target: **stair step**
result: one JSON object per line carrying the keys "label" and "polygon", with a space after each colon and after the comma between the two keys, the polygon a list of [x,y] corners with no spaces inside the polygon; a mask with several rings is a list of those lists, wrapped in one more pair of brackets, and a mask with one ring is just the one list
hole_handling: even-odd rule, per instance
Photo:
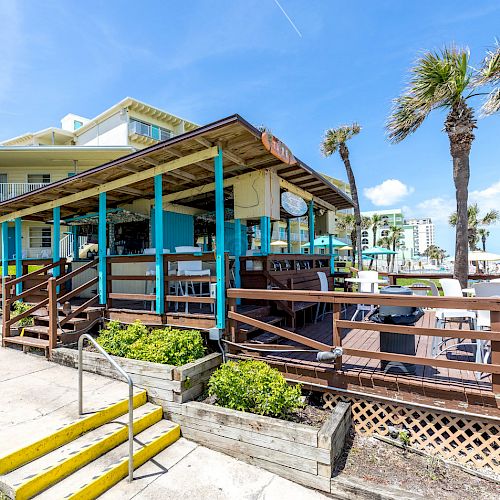
{"label": "stair step", "polygon": [[[40,494],[37,498],[41,500],[51,500],[58,499],[75,500],[92,499],[96,498],[128,475],[128,441],[113,449]],[[137,435],[134,441],[134,451],[133,460],[135,468],[139,467],[171,444],[178,440],[180,436],[180,426],[166,420],[162,420]]]}
{"label": "stair step", "polygon": [[[71,325],[82,323],[84,323],[90,321],[86,318],[75,317],[68,320],[64,325],[73,324]],[[37,316],[34,318],[38,321],[45,322],[49,322],[50,319],[49,316],[44,315],[42,316]],[[60,316],[60,320],[64,318],[64,316]]]}
{"label": "stair step", "polygon": [[30,347],[47,348],[49,347],[49,342],[47,339],[43,339],[26,336],[22,336],[18,335],[19,336],[5,337],[3,338],[3,342],[6,344],[10,343],[13,344],[28,346]]}
{"label": "stair step", "polygon": [[[52,434],[38,440],[20,449],[0,457],[0,474],[5,474],[62,446],[77,438],[83,434],[100,426],[124,414],[128,411],[128,399],[125,399],[88,415],[83,416],[68,424],[62,427]],[[147,401],[147,396],[146,391],[142,391],[135,394],[133,400],[134,408],[144,405]]]}
{"label": "stair step", "polygon": [[[260,328],[255,326],[246,324],[241,322],[238,326],[238,330],[242,333],[244,333],[249,334],[260,330]],[[274,316],[266,316],[268,317],[264,317],[254,318],[265,323],[270,324],[274,324],[278,323],[284,319],[282,317]]]}
{"label": "stair step", "polygon": [[[0,478],[0,484],[3,491],[12,498],[19,499],[30,498],[65,478],[112,449],[128,440],[128,413],[83,435],[71,442],[19,468]],[[147,403],[134,411],[134,434],[138,434],[161,420],[163,415],[162,407]]]}

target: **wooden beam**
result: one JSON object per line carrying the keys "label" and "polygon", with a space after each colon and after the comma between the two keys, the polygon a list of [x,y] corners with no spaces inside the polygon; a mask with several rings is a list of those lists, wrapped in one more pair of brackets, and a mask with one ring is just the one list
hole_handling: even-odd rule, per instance
{"label": "wooden beam", "polygon": [[[226,148],[226,143],[221,144],[223,151],[223,156],[227,158],[238,165],[243,167],[247,167],[247,162],[239,157],[234,153]],[[205,147],[210,147],[215,145],[203,137],[199,137],[194,140]]]}
{"label": "wooden beam", "polygon": [[24,217],[44,211],[53,209],[54,207],[61,206],[77,202],[81,200],[99,195],[101,193],[118,189],[147,179],[152,178],[156,175],[169,172],[200,161],[213,158],[217,155],[218,147],[212,147],[180,158],[119,179],[114,180],[92,188],[48,202],[44,203],[40,205],[16,211],[0,217],[0,223],[6,221],[20,217]]}
{"label": "wooden beam", "polygon": [[[136,195],[142,196],[146,196],[148,193],[142,190],[141,190],[134,188],[127,187],[123,187],[123,188],[116,189],[115,191],[122,193]],[[103,184],[99,180],[90,179],[86,181],[92,184],[99,185]],[[120,198],[115,198],[118,199]]]}
{"label": "wooden beam", "polygon": [[[216,172],[215,171],[214,167],[210,164],[203,161],[199,161],[197,162],[192,162],[195,164],[212,173]],[[183,153],[176,149],[177,148],[170,147],[166,150],[179,158],[183,157]]]}
{"label": "wooden beam", "polygon": [[[197,179],[197,177],[187,172],[170,172],[167,174],[180,179],[188,181],[192,181]],[[145,162],[152,165],[156,166],[160,163],[158,161],[153,159],[154,158],[144,157],[146,158],[142,158]]]}

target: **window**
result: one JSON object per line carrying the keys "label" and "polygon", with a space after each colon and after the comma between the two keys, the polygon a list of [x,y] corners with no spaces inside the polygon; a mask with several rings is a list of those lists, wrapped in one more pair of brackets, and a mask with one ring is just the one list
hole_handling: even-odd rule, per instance
{"label": "window", "polygon": [[388,230],[384,230],[381,232],[381,236],[383,237],[387,237],[389,235],[389,231]]}
{"label": "window", "polygon": [[51,248],[51,227],[29,227],[29,248]]}
{"label": "window", "polygon": [[362,237],[368,237],[368,231],[363,231],[362,233]]}
{"label": "window", "polygon": [[362,244],[365,245],[369,244],[369,242],[367,238],[363,238],[362,240]]}
{"label": "window", "polygon": [[286,229],[282,227],[280,227],[279,230],[279,239],[284,240],[285,240],[286,236]]}
{"label": "window", "polygon": [[82,122],[78,120],[74,120],[74,130],[77,130],[83,126],[83,122]]}
{"label": "window", "polygon": [[50,183],[51,182],[50,175],[51,174],[27,174],[27,182],[30,183],[39,184],[43,184]]}
{"label": "window", "polygon": [[136,134],[144,136],[160,141],[166,140],[171,138],[175,134],[171,130],[134,119],[130,119],[129,128],[130,133]]}

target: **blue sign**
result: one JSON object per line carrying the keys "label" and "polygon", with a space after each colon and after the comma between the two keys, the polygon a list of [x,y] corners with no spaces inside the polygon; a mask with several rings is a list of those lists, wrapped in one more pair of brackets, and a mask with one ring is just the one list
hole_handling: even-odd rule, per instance
{"label": "blue sign", "polygon": [[281,204],[284,210],[291,215],[295,217],[299,217],[305,215],[307,211],[307,205],[305,201],[300,197],[290,192],[283,192],[281,195]]}

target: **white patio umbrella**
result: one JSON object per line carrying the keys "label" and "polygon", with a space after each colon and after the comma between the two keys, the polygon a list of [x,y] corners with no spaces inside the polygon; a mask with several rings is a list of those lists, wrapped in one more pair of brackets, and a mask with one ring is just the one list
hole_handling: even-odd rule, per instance
{"label": "white patio umbrella", "polygon": [[286,242],[282,240],[277,240],[272,242],[271,241],[271,246],[280,247],[286,247],[288,246],[287,242]]}
{"label": "white patio umbrella", "polygon": [[486,261],[492,262],[495,261],[500,261],[500,254],[496,254],[488,252],[478,251],[480,250],[476,250],[474,251],[469,251],[468,258],[469,262]]}

